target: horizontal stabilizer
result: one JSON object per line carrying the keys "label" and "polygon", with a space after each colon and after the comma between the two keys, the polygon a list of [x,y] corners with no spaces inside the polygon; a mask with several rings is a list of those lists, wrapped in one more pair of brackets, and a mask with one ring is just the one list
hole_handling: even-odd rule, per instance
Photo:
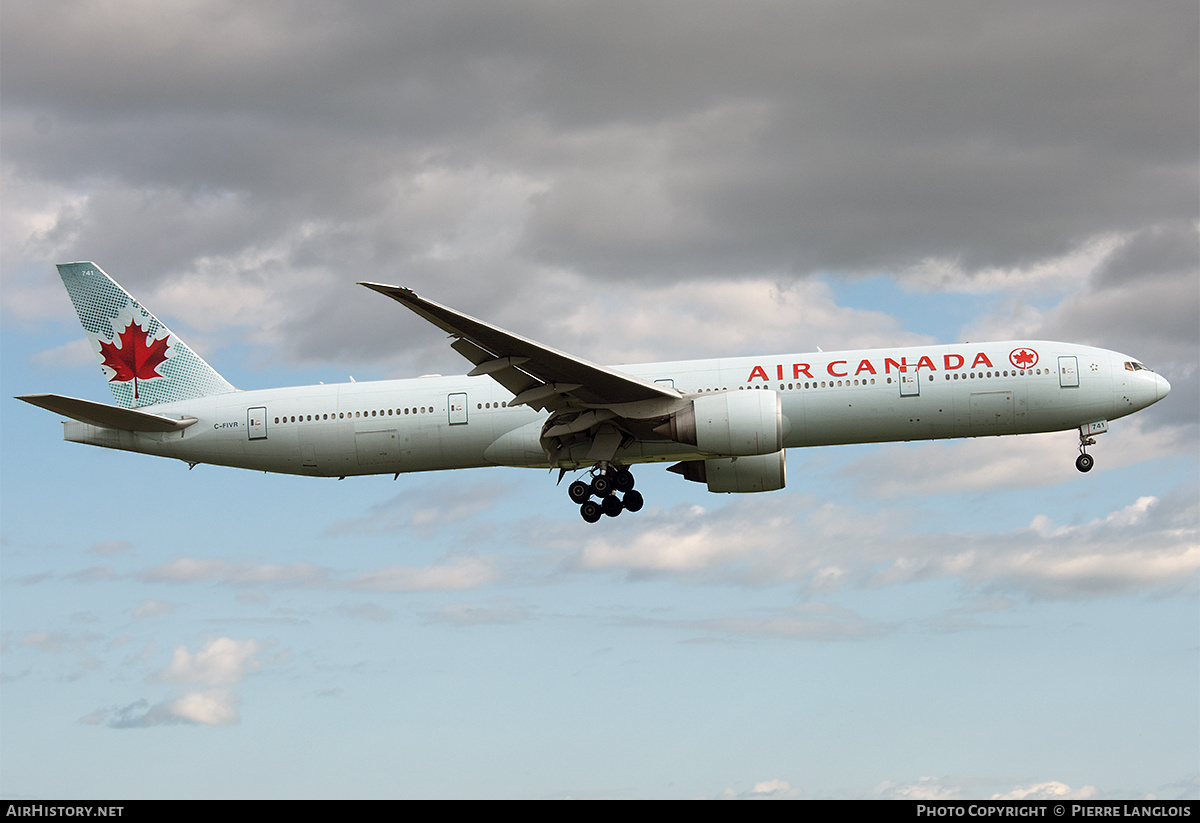
{"label": "horizontal stabilizer", "polygon": [[16,398],[31,404],[91,425],[134,432],[170,432],[184,429],[196,423],[196,418],[174,419],[159,415],[65,396],[44,393],[20,396]]}

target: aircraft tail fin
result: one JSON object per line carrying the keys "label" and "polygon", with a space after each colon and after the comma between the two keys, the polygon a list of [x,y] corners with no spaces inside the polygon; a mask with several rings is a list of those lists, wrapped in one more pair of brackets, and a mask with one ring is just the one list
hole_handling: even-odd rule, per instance
{"label": "aircraft tail fin", "polygon": [[236,389],[95,264],[91,262],[60,263],[57,268],[118,405],[125,409],[231,392]]}

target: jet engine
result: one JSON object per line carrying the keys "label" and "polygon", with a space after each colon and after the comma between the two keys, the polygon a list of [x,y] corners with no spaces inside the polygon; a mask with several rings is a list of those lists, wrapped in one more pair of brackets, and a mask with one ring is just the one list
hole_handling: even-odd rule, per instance
{"label": "jet engine", "polygon": [[668,469],[684,476],[687,480],[706,483],[710,492],[737,493],[749,493],[781,490],[785,485],[785,452],[781,450],[775,453],[762,455],[751,455],[729,458],[717,458],[700,461],[688,461],[675,464]]}
{"label": "jet engine", "polygon": [[698,395],[684,409],[671,415],[667,422],[655,428],[655,432],[678,442],[697,446],[703,452],[732,456],[773,454],[782,450],[785,428],[780,395],[773,390],[748,390]]}

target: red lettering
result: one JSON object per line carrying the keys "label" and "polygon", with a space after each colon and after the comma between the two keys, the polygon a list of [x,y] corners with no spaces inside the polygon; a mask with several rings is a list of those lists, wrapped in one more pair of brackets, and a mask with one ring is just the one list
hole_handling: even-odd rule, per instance
{"label": "red lettering", "polygon": [[848,373],[844,372],[839,373],[834,371],[834,365],[841,364],[845,365],[848,362],[840,360],[830,362],[827,367],[827,372],[831,375],[837,377],[846,377]]}
{"label": "red lettering", "polygon": [[764,381],[768,381],[768,377],[764,369],[760,366],[755,366],[753,369],[747,382],[750,382],[757,377],[761,378]]}
{"label": "red lettering", "polygon": [[810,370],[810,365],[806,363],[797,363],[793,365],[793,379],[797,379],[802,375],[811,379],[812,377]]}
{"label": "red lettering", "polygon": [[925,367],[931,370],[936,370],[934,365],[931,359],[927,356],[922,356],[916,366],[918,370],[923,367]]}
{"label": "red lettering", "polygon": [[993,365],[984,352],[979,352],[976,356],[971,368],[975,368],[982,363],[988,367],[993,367]]}
{"label": "red lettering", "polygon": [[[955,354],[948,354],[944,356],[944,368],[947,370],[953,370],[961,368],[964,363],[964,359],[961,355]],[[957,362],[951,362],[953,357]]]}
{"label": "red lettering", "polygon": [[877,373],[875,369],[872,365],[869,360],[864,359],[860,363],[855,373],[856,376],[866,371],[873,375]]}
{"label": "red lettering", "polygon": [[902,357],[901,362],[897,362],[891,358],[885,358],[885,373],[889,373],[894,366],[898,371],[905,372],[908,366],[906,357]]}
{"label": "red lettering", "polygon": [[781,382],[784,378],[784,373],[782,364],[777,364],[777,377]]}

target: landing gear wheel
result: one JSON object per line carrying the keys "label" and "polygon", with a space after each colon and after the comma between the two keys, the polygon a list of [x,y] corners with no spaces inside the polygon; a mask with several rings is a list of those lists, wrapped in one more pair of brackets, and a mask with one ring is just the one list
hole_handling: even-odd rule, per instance
{"label": "landing gear wheel", "polygon": [[610,475],[606,474],[597,474],[593,479],[591,486],[591,493],[598,497],[603,498],[608,496],[613,489],[613,481]]}
{"label": "landing gear wheel", "polygon": [[617,490],[623,493],[628,492],[634,488],[634,478],[631,472],[627,469],[620,469],[615,475],[613,479],[614,485]]}
{"label": "landing gear wheel", "polygon": [[625,495],[622,501],[623,507],[630,512],[637,512],[643,507],[644,503],[642,495],[636,490],[630,490]]}
{"label": "landing gear wheel", "polygon": [[1091,470],[1094,465],[1094,458],[1090,455],[1086,453],[1081,453],[1077,459],[1075,464],[1077,469],[1081,472],[1085,473]]}
{"label": "landing gear wheel", "polygon": [[590,523],[594,523],[598,521],[603,513],[600,504],[596,501],[592,500],[588,500],[581,504],[580,510],[581,515],[586,522]]}
{"label": "landing gear wheel", "polygon": [[570,484],[568,491],[570,498],[577,503],[582,503],[588,499],[592,493],[591,487],[586,483],[578,480]]}
{"label": "landing gear wheel", "polygon": [[604,498],[601,504],[602,509],[604,514],[610,517],[615,517],[619,515],[623,509],[622,500],[613,495]]}

